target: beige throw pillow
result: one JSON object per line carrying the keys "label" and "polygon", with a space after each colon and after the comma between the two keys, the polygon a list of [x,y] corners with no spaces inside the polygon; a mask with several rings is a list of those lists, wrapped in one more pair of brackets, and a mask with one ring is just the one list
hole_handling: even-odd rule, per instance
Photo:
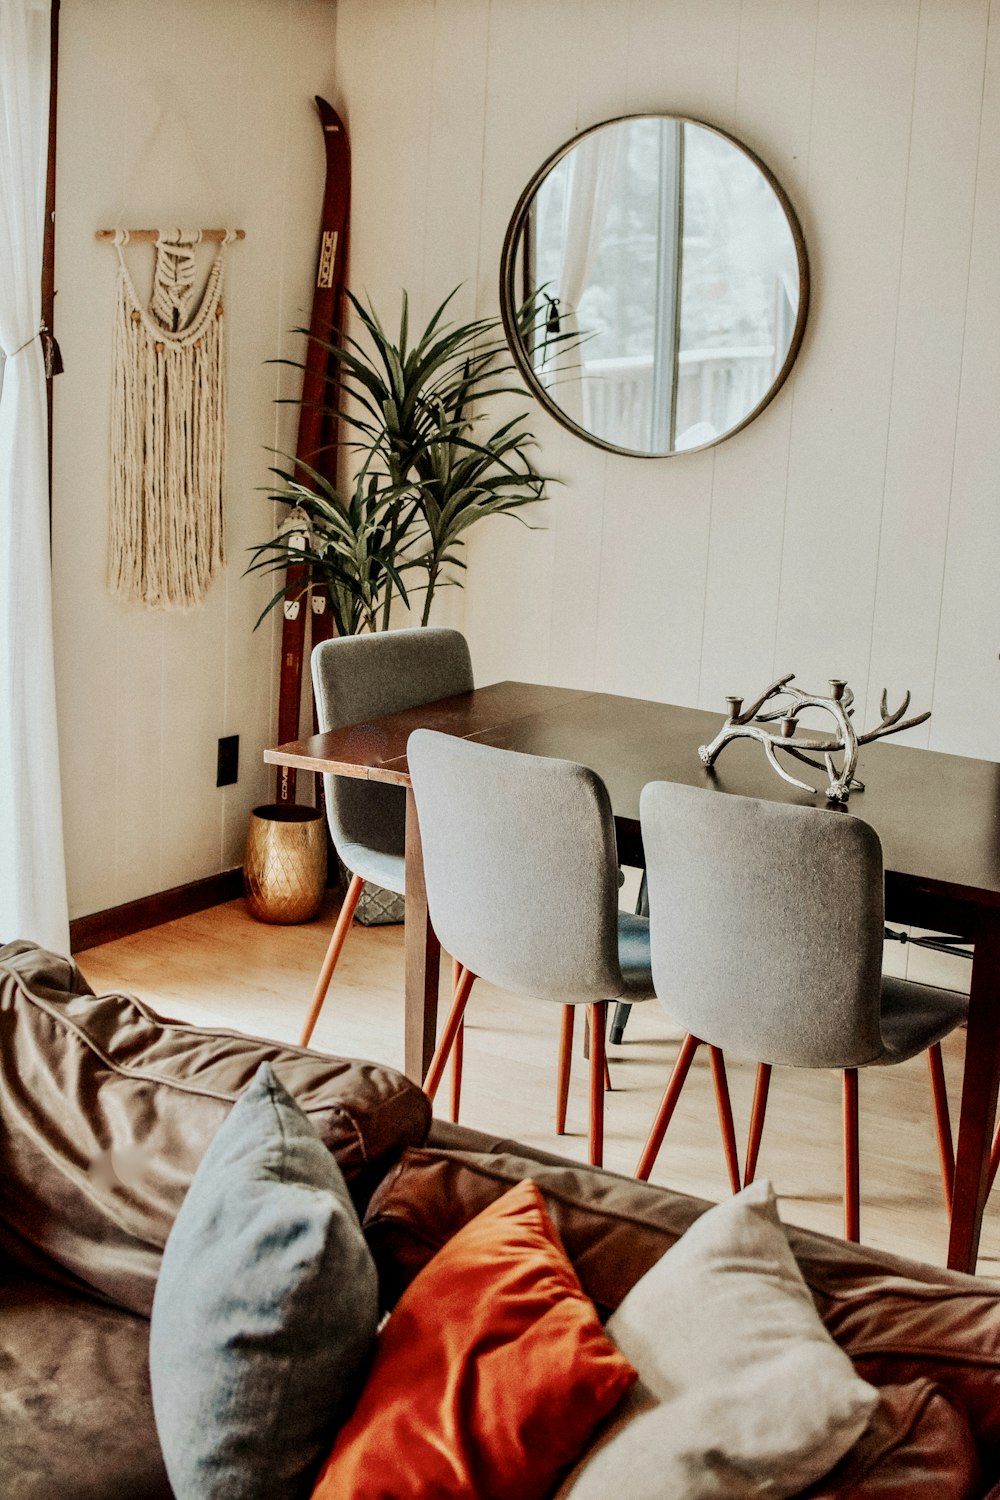
{"label": "beige throw pillow", "polygon": [[704,1214],[635,1286],[609,1320],[605,1329],[641,1377],[614,1423],[565,1480],[557,1500],[603,1500],[626,1491],[630,1500],[725,1500],[761,1496],[776,1500],[795,1495],[826,1474],[861,1436],[878,1402],[878,1391],[857,1376],[849,1359],[826,1332],[788,1244],[770,1183],[764,1179]]}

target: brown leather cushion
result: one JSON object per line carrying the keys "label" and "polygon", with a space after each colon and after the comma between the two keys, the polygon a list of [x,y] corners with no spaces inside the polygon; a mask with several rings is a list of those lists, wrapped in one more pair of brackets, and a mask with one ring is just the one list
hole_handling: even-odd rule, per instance
{"label": "brown leather cushion", "polygon": [[[435,1252],[465,1222],[517,1181],[529,1176],[535,1179],[584,1287],[604,1316],[612,1311],[641,1276],[710,1204],[657,1187],[582,1166],[538,1161],[501,1151],[495,1154],[426,1149],[408,1151],[372,1197],[364,1229],[378,1266],[384,1302],[389,1306]],[[789,1241],[827,1328],[853,1360],[860,1374],[880,1387],[929,1380],[939,1385],[971,1425],[992,1479],[1000,1467],[1000,1288],[963,1276],[789,1227]]]}
{"label": "brown leather cushion", "polygon": [[149,1323],[144,1319],[34,1280],[6,1278],[0,1288],[0,1494],[20,1500],[163,1500],[172,1497],[155,1431],[148,1380]]}
{"label": "brown leather cushion", "polygon": [[423,1142],[429,1125],[429,1106],[421,1091],[394,1070],[369,1063],[337,1059],[259,1039],[165,1021],[128,994],[94,995],[74,964],[24,942],[0,948],[0,1253],[43,1274],[95,1290],[115,1303],[148,1316],[164,1242],[197,1164],[232,1104],[266,1059],[334,1152],[359,1206],[402,1147]]}
{"label": "brown leather cushion", "polygon": [[799,1500],[913,1500],[920,1495],[939,1500],[976,1500],[982,1493],[982,1477],[975,1440],[967,1418],[938,1386],[923,1379],[908,1384],[887,1386],[867,1431],[829,1475],[808,1490]]}

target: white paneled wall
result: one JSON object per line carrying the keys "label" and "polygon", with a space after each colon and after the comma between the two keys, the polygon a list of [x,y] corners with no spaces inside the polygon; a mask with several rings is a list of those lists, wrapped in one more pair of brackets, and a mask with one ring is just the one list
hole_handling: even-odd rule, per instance
{"label": "white paneled wall", "polygon": [[[405,285],[421,318],[458,284],[457,317],[495,310],[501,241],[519,190],[544,158],[578,130],[620,113],[662,109],[715,121],[757,150],[789,191],[804,226],[813,274],[813,304],[804,344],[788,384],[755,424],[712,451],[644,462],[587,446],[536,410],[541,468],[560,477],[532,532],[503,519],[474,533],[466,594],[445,593],[438,616],[465,625],[480,681],[510,675],[711,706],[791,669],[808,685],[847,675],[870,715],[884,686],[935,710],[918,743],[994,758],[1000,745],[1000,502],[1000,0],[335,0],[63,0],[59,108],[57,313],[67,372],[56,382],[54,557],[61,739],[71,911],[75,917],[238,864],[248,808],[268,793],[259,755],[274,733],[274,631],[251,632],[268,585],[241,578],[247,546],[267,529],[266,446],[289,447],[294,415],[271,404],[288,380],[264,361],[297,350],[287,331],[307,319],[323,161],[311,100],[320,91],[346,112],[353,154],[352,287],[370,295],[391,322]],[[240,222],[249,238],[229,252],[227,302],[230,355],[229,567],[202,611],[182,616],[125,609],[104,595],[113,250],[93,242],[94,228],[120,222]],[[215,789],[216,740],[241,734],[240,784]]]}
{"label": "white paneled wall", "polygon": [[[264,361],[302,351],[288,331],[308,320],[325,161],[312,96],[334,98],[335,3],[322,0],[62,0],[57,175],[57,329],[67,368],[55,383],[53,549],[61,751],[71,916],[86,914],[217,872],[241,862],[248,809],[269,796],[261,749],[273,739],[275,642],[272,628],[251,629],[271,591],[266,580],[242,578],[249,544],[270,534],[273,508],[257,490],[268,481],[269,448],[293,445],[294,410],[275,407],[274,397],[289,390],[289,375]],[[225,304],[229,359],[228,566],[202,609],[182,614],[123,607],[104,592],[109,474],[111,325],[116,263],[114,248],[94,242],[96,227],[123,225],[240,225],[248,238],[227,252]],[[240,782],[222,791],[215,786],[217,739],[240,734]],[[129,247],[131,262],[147,285],[152,262],[149,248]]]}
{"label": "white paneled wall", "polygon": [[719,707],[726,692],[753,692],[779,671],[795,670],[808,686],[847,675],[870,716],[885,685],[894,700],[907,685],[934,717],[915,742],[994,759],[1000,751],[1000,623],[997,610],[1000,537],[1000,0],[442,0],[338,0],[337,69],[354,150],[355,182],[351,279],[391,313],[405,284],[420,315],[461,280],[460,314],[494,311],[502,235],[521,187],[545,157],[578,130],[620,113],[662,110],[705,118],[742,137],[777,173],[800,213],[811,259],[814,298],[805,341],[787,387],[753,425],[712,451],[650,461],[622,458],[586,445],[537,412],[541,467],[563,479],[537,517],[546,529],[528,533],[513,520],[484,524],[473,537],[463,615],[480,681],[510,675]]}

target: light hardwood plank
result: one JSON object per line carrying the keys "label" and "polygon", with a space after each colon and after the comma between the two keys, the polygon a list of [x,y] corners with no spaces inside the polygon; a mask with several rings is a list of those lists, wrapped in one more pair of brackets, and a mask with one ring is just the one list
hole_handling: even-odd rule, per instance
{"label": "light hardwood plank", "polygon": [[[319,921],[294,928],[260,925],[237,901],[80,954],[80,966],[95,989],[130,989],[166,1015],[294,1041],[299,1032],[336,912],[332,901]],[[462,1122],[586,1160],[587,1071],[578,1048],[571,1084],[567,1136],[554,1131],[559,1006],[511,996],[482,981],[475,988],[467,1015]],[[926,1062],[922,1057],[899,1067],[861,1070],[862,1239],[867,1243],[941,1265],[945,1264],[946,1218],[937,1164]],[[842,1233],[839,1076],[778,1068],[774,1074],[758,1173],[773,1177],[785,1219],[834,1235]],[[402,929],[355,927],[350,933],[313,1040],[315,1048],[402,1065]],[[681,1036],[654,1000],[633,1009],[623,1045],[608,1048],[614,1089],[606,1100],[605,1165],[629,1176],[634,1170]],[[728,1191],[707,1055],[699,1052],[652,1178],[691,1194],[718,1200]],[[741,1161],[745,1145],[754,1077],[753,1065],[727,1059]],[[1000,1275],[1000,1215],[995,1195],[984,1221],[980,1274]],[[954,1120],[956,1116],[965,1038],[960,1032],[946,1041],[944,1051]],[[440,1091],[439,1110],[447,1111],[447,1086]]]}

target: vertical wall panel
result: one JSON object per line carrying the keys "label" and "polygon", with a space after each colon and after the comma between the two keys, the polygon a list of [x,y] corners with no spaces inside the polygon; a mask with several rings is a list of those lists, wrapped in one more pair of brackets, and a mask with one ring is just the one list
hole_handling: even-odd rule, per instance
{"label": "vertical wall panel", "polygon": [[692,5],[686,0],[632,0],[628,8],[630,51],[627,109],[631,114],[662,111],[708,120],[726,129],[732,129],[736,98],[741,6],[740,0],[711,0],[711,4]]}
{"label": "vertical wall panel", "polygon": [[433,50],[428,81],[430,112],[426,157],[421,245],[423,257],[420,281],[410,288],[416,297],[416,310],[423,324],[446,294],[459,288],[449,310],[449,321],[464,321],[476,315],[476,266],[471,264],[470,247],[477,245],[481,210],[481,191],[485,122],[482,108],[488,73],[489,8],[468,6],[465,0],[437,0],[433,13],[432,34]]}
{"label": "vertical wall panel", "polygon": [[[896,326],[884,494],[878,555],[878,583],[867,707],[868,720],[877,721],[879,697],[885,686],[894,705],[908,687],[920,708],[931,706],[944,574],[962,356],[982,99],[981,83],[989,8],[988,0],[957,7],[948,0],[925,0],[921,8],[903,247]],[[933,722],[910,735],[922,744],[945,727]]]}
{"label": "vertical wall panel", "polygon": [[[62,0],[58,158],[57,325],[67,369],[55,384],[53,554],[61,754],[71,914],[76,916],[214,873],[241,859],[248,810],[267,792],[260,752],[273,738],[274,631],[267,625],[254,635],[251,626],[272,591],[267,580],[242,578],[248,546],[273,531],[274,512],[256,490],[266,482],[272,444],[292,442],[294,413],[274,411],[276,391],[294,389],[294,379],[264,362],[291,349],[285,331],[309,317],[324,155],[312,95],[331,92],[336,10],[331,0],[211,0],[137,5],[124,0]],[[94,241],[94,229],[109,224],[210,224],[221,220],[246,227],[248,240],[227,250],[228,464],[226,507],[228,565],[201,610],[172,614],[120,605],[104,592],[109,481],[111,335],[116,260],[113,248]],[[226,790],[215,788],[217,739],[226,732],[241,736],[240,782]],[[141,296],[148,292],[152,262],[150,247],[134,245],[127,252]]]}
{"label": "vertical wall panel", "polygon": [[[595,682],[597,688],[666,701],[693,702],[697,693],[710,513],[709,503],[714,453],[710,450],[684,460],[640,461],[609,454]],[[650,575],[649,562],[656,558],[655,577]]]}
{"label": "vertical wall panel", "polygon": [[[610,457],[539,417],[542,466],[566,479],[547,508],[547,539],[483,527],[471,548],[464,621],[484,675],[524,674],[715,705],[725,692],[754,692],[775,669],[793,669],[809,685],[846,672],[870,714],[881,686],[913,685],[916,708],[936,694],[930,743],[971,750],[996,741],[992,718],[973,707],[975,690],[994,703],[990,635],[992,544],[995,413],[1000,399],[995,349],[995,102],[981,118],[987,0],[847,0],[835,6],[786,0],[566,0],[526,6],[519,0],[465,3],[460,34],[441,5],[434,30],[434,77],[444,80],[461,68],[467,142],[485,141],[484,173],[477,179],[472,144],[441,244],[430,212],[424,225],[427,295],[437,266],[476,265],[479,309],[492,310],[499,245],[517,191],[548,153],[576,130],[621,113],[665,109],[707,118],[736,133],[763,156],[786,187],[803,222],[813,274],[813,308],[802,351],[786,388],[756,423],[712,452],[647,463]],[[368,37],[361,0],[340,0],[340,31],[354,40],[351,64],[341,48],[341,85],[353,98],[376,67],[393,88],[408,89],[415,65],[391,35],[406,7],[402,0],[382,4],[378,47]],[[372,275],[408,265],[400,235],[373,246]],[[378,117],[367,112],[372,155],[392,148]]]}
{"label": "vertical wall panel", "polygon": [[844,677],[864,689],[871,639],[877,550],[883,489],[910,132],[918,7],[889,0],[852,0],[834,7],[820,6],[807,192],[818,234],[814,257],[817,275],[810,342],[796,376],[775,664],[794,669],[807,686],[821,686],[829,677]]}
{"label": "vertical wall panel", "polygon": [[[240,375],[241,411],[229,415],[242,423],[242,441],[229,444],[228,479],[231,501],[227,518],[230,565],[225,576],[226,612],[224,695],[212,715],[214,736],[240,734],[240,777],[237,786],[222,790],[222,868],[242,862],[249,807],[272,800],[275,774],[263,766],[263,748],[273,742],[277,712],[276,675],[280,618],[273,612],[254,633],[255,623],[278,580],[243,577],[249,548],[272,531],[278,510],[262,491],[277,450],[285,454],[293,449],[298,410],[274,403],[276,394],[295,394],[295,373],[264,362],[273,357],[301,358],[305,342],[289,331],[308,319],[311,280],[308,251],[317,241],[324,151],[313,94],[331,95],[328,78],[317,78],[313,64],[290,32],[287,8],[253,0],[252,27],[240,40],[238,96],[234,99],[232,213],[238,216],[248,190],[272,211],[232,253],[227,294],[229,368]],[[327,19],[314,2],[297,11],[298,27],[312,27],[312,47],[323,46]]]}
{"label": "vertical wall panel", "polygon": [[[516,675],[715,705],[724,692],[753,692],[774,668],[795,669],[807,684],[849,674],[869,715],[883,683],[935,708],[926,743],[991,756],[1000,740],[995,577],[1000,548],[996,480],[1000,467],[997,243],[1000,238],[1000,12],[991,0],[807,0],[356,0],[218,0],[135,6],[122,0],[65,0],[60,147],[60,326],[69,370],[57,385],[55,576],[67,835],[74,915],[156,888],[161,878],[237,857],[247,805],[266,785],[255,762],[272,724],[274,630],[249,631],[266,589],[241,579],[237,557],[202,625],[122,612],[101,593],[107,477],[106,425],[113,256],[88,238],[100,220],[201,208],[212,193],[255,234],[231,256],[230,325],[235,451],[231,466],[230,539],[242,549],[259,536],[267,443],[290,443],[291,418],[269,403],[293,378],[262,366],[268,354],[296,352],[288,329],[307,312],[321,164],[309,100],[316,90],[331,94],[348,118],[355,167],[351,281],[391,315],[406,285],[419,318],[461,280],[457,316],[494,312],[502,236],[520,189],[544,157],[576,131],[613,115],[661,108],[708,118],[746,140],[773,168],[801,213],[815,282],[807,339],[787,387],[753,426],[711,452],[647,462],[605,455],[533,410],[540,467],[562,477],[533,534],[507,519],[473,533],[466,594],[443,595],[439,616],[466,625],[479,679]],[[241,786],[223,794],[199,782],[223,732],[245,735]],[[177,84],[191,129],[164,151],[150,105],[157,76]],[[178,714],[187,714],[185,750],[164,774]],[[205,54],[184,83],[189,51],[204,28]]]}
{"label": "vertical wall panel", "polygon": [[[170,70],[165,76],[146,70],[141,60],[148,45],[155,52],[168,44],[167,36],[146,38],[143,25],[135,28],[134,74],[140,87],[130,133],[136,144],[123,203],[131,213],[133,186],[141,176],[153,223],[161,223],[166,212],[171,222],[224,223],[240,211],[233,192],[239,119],[239,65],[245,37],[233,29],[233,12],[229,6],[198,7],[197,45],[185,45],[185,27],[192,15],[184,0],[175,0],[161,11],[169,39]],[[167,889],[198,878],[204,871],[220,867],[224,800],[216,786],[217,746],[225,694],[227,592],[224,576],[212,587],[201,609],[162,617],[161,756],[159,771],[160,851],[158,887]],[[125,846],[148,792],[147,773],[139,761],[132,762],[133,795],[120,814],[119,848]],[[227,487],[227,549],[230,567],[242,572],[240,556],[234,553],[232,515],[243,508],[244,498],[231,483]],[[239,407],[229,414],[228,438],[238,454],[247,432]],[[235,244],[224,252],[230,282],[246,274],[239,262],[241,247]],[[144,894],[142,872],[138,871],[128,897]],[[178,735],[171,731],[185,722],[199,727],[197,733]],[[134,700],[133,713],[144,713],[142,697]],[[128,640],[128,610],[122,610],[122,626]],[[142,260],[151,265],[150,247],[143,247]]]}
{"label": "vertical wall panel", "polygon": [[549,673],[553,683],[590,689],[594,684],[605,519],[608,511],[607,495],[609,454],[587,447],[563,429],[542,455],[546,471],[554,473],[561,482],[551,487],[547,523],[551,527],[553,554],[549,628]]}
{"label": "vertical wall panel", "polygon": [[[610,508],[615,506],[615,490],[607,491],[611,473],[608,455],[585,444],[562,428],[540,457],[543,469],[558,476],[562,483],[552,488],[546,523],[552,530],[552,566],[548,629],[548,674],[551,681],[577,687],[593,687],[595,680],[605,530]],[[578,20],[561,66],[571,68],[576,94],[572,133],[626,112],[631,54],[628,4],[623,1],[581,0]]]}
{"label": "vertical wall panel", "polygon": [[[485,120],[481,215],[477,259],[479,305],[484,312],[496,313],[500,254],[507,225],[523,186],[544,158],[576,130],[577,88],[572,61],[578,6],[558,0],[501,0],[489,7],[487,92],[481,106]],[[549,505],[525,511],[525,519],[541,529],[529,531],[512,518],[499,518],[476,528],[469,543],[465,618],[474,648],[475,667],[480,677],[532,675],[537,681],[550,678],[550,624],[554,566],[554,538]],[[532,412],[532,425],[543,444],[541,463],[543,469],[553,446],[557,452],[561,438],[557,424],[543,412]],[[505,407],[509,414],[532,403],[513,399]],[[496,404],[492,413],[496,420],[504,408]]]}
{"label": "vertical wall panel", "polygon": [[345,101],[347,125],[351,140],[353,189],[350,234],[350,283],[358,294],[372,298],[388,327],[398,326],[400,291],[405,287],[415,298],[414,314],[419,317],[428,215],[429,136],[433,106],[434,0],[413,0],[409,3],[347,7],[338,32],[338,77]]}
{"label": "vertical wall panel", "polygon": [[[118,211],[126,148],[124,89],[107,93],[107,76],[128,76],[129,54],[126,0],[108,0],[90,7],[63,5],[60,20],[62,58],[59,83],[59,120],[87,119],[86,148],[74,152],[75,174],[72,192],[60,174],[56,325],[67,369],[53,384],[54,424],[53,611],[62,759],[64,830],[72,915],[112,904],[115,877],[118,738],[115,711],[123,673],[118,657],[117,610],[103,589],[106,555],[106,510],[91,497],[107,495],[109,464],[106,410],[92,397],[95,391],[111,391],[110,300],[103,325],[95,327],[93,286],[107,287],[113,279],[113,252],[92,239],[104,213],[112,224]],[[72,239],[80,294],[68,295],[63,274],[66,247]],[[159,715],[158,658],[150,711]],[[158,859],[158,805],[149,858]],[[72,433],[71,446],[61,442],[68,426]],[[94,111],[93,100],[103,98],[105,107]]]}
{"label": "vertical wall panel", "polygon": [[1000,755],[1000,616],[997,581],[1000,570],[1000,341],[1000,261],[996,252],[1000,239],[1000,4],[992,0],[985,88],[980,133],[972,247],[966,309],[955,458],[948,531],[940,634],[934,686],[932,745],[995,759]]}
{"label": "vertical wall panel", "polygon": [[[773,673],[788,476],[789,442],[798,370],[758,420],[715,450],[707,582],[697,701],[704,707],[721,708],[728,693],[754,694],[766,685]],[[782,183],[802,221],[808,249],[814,245],[806,192],[813,96],[812,58],[816,47],[817,5],[788,6],[787,0],[747,0],[743,7],[739,37],[738,76],[734,133],[755,151]],[[799,367],[813,356],[808,344],[799,356]]]}

